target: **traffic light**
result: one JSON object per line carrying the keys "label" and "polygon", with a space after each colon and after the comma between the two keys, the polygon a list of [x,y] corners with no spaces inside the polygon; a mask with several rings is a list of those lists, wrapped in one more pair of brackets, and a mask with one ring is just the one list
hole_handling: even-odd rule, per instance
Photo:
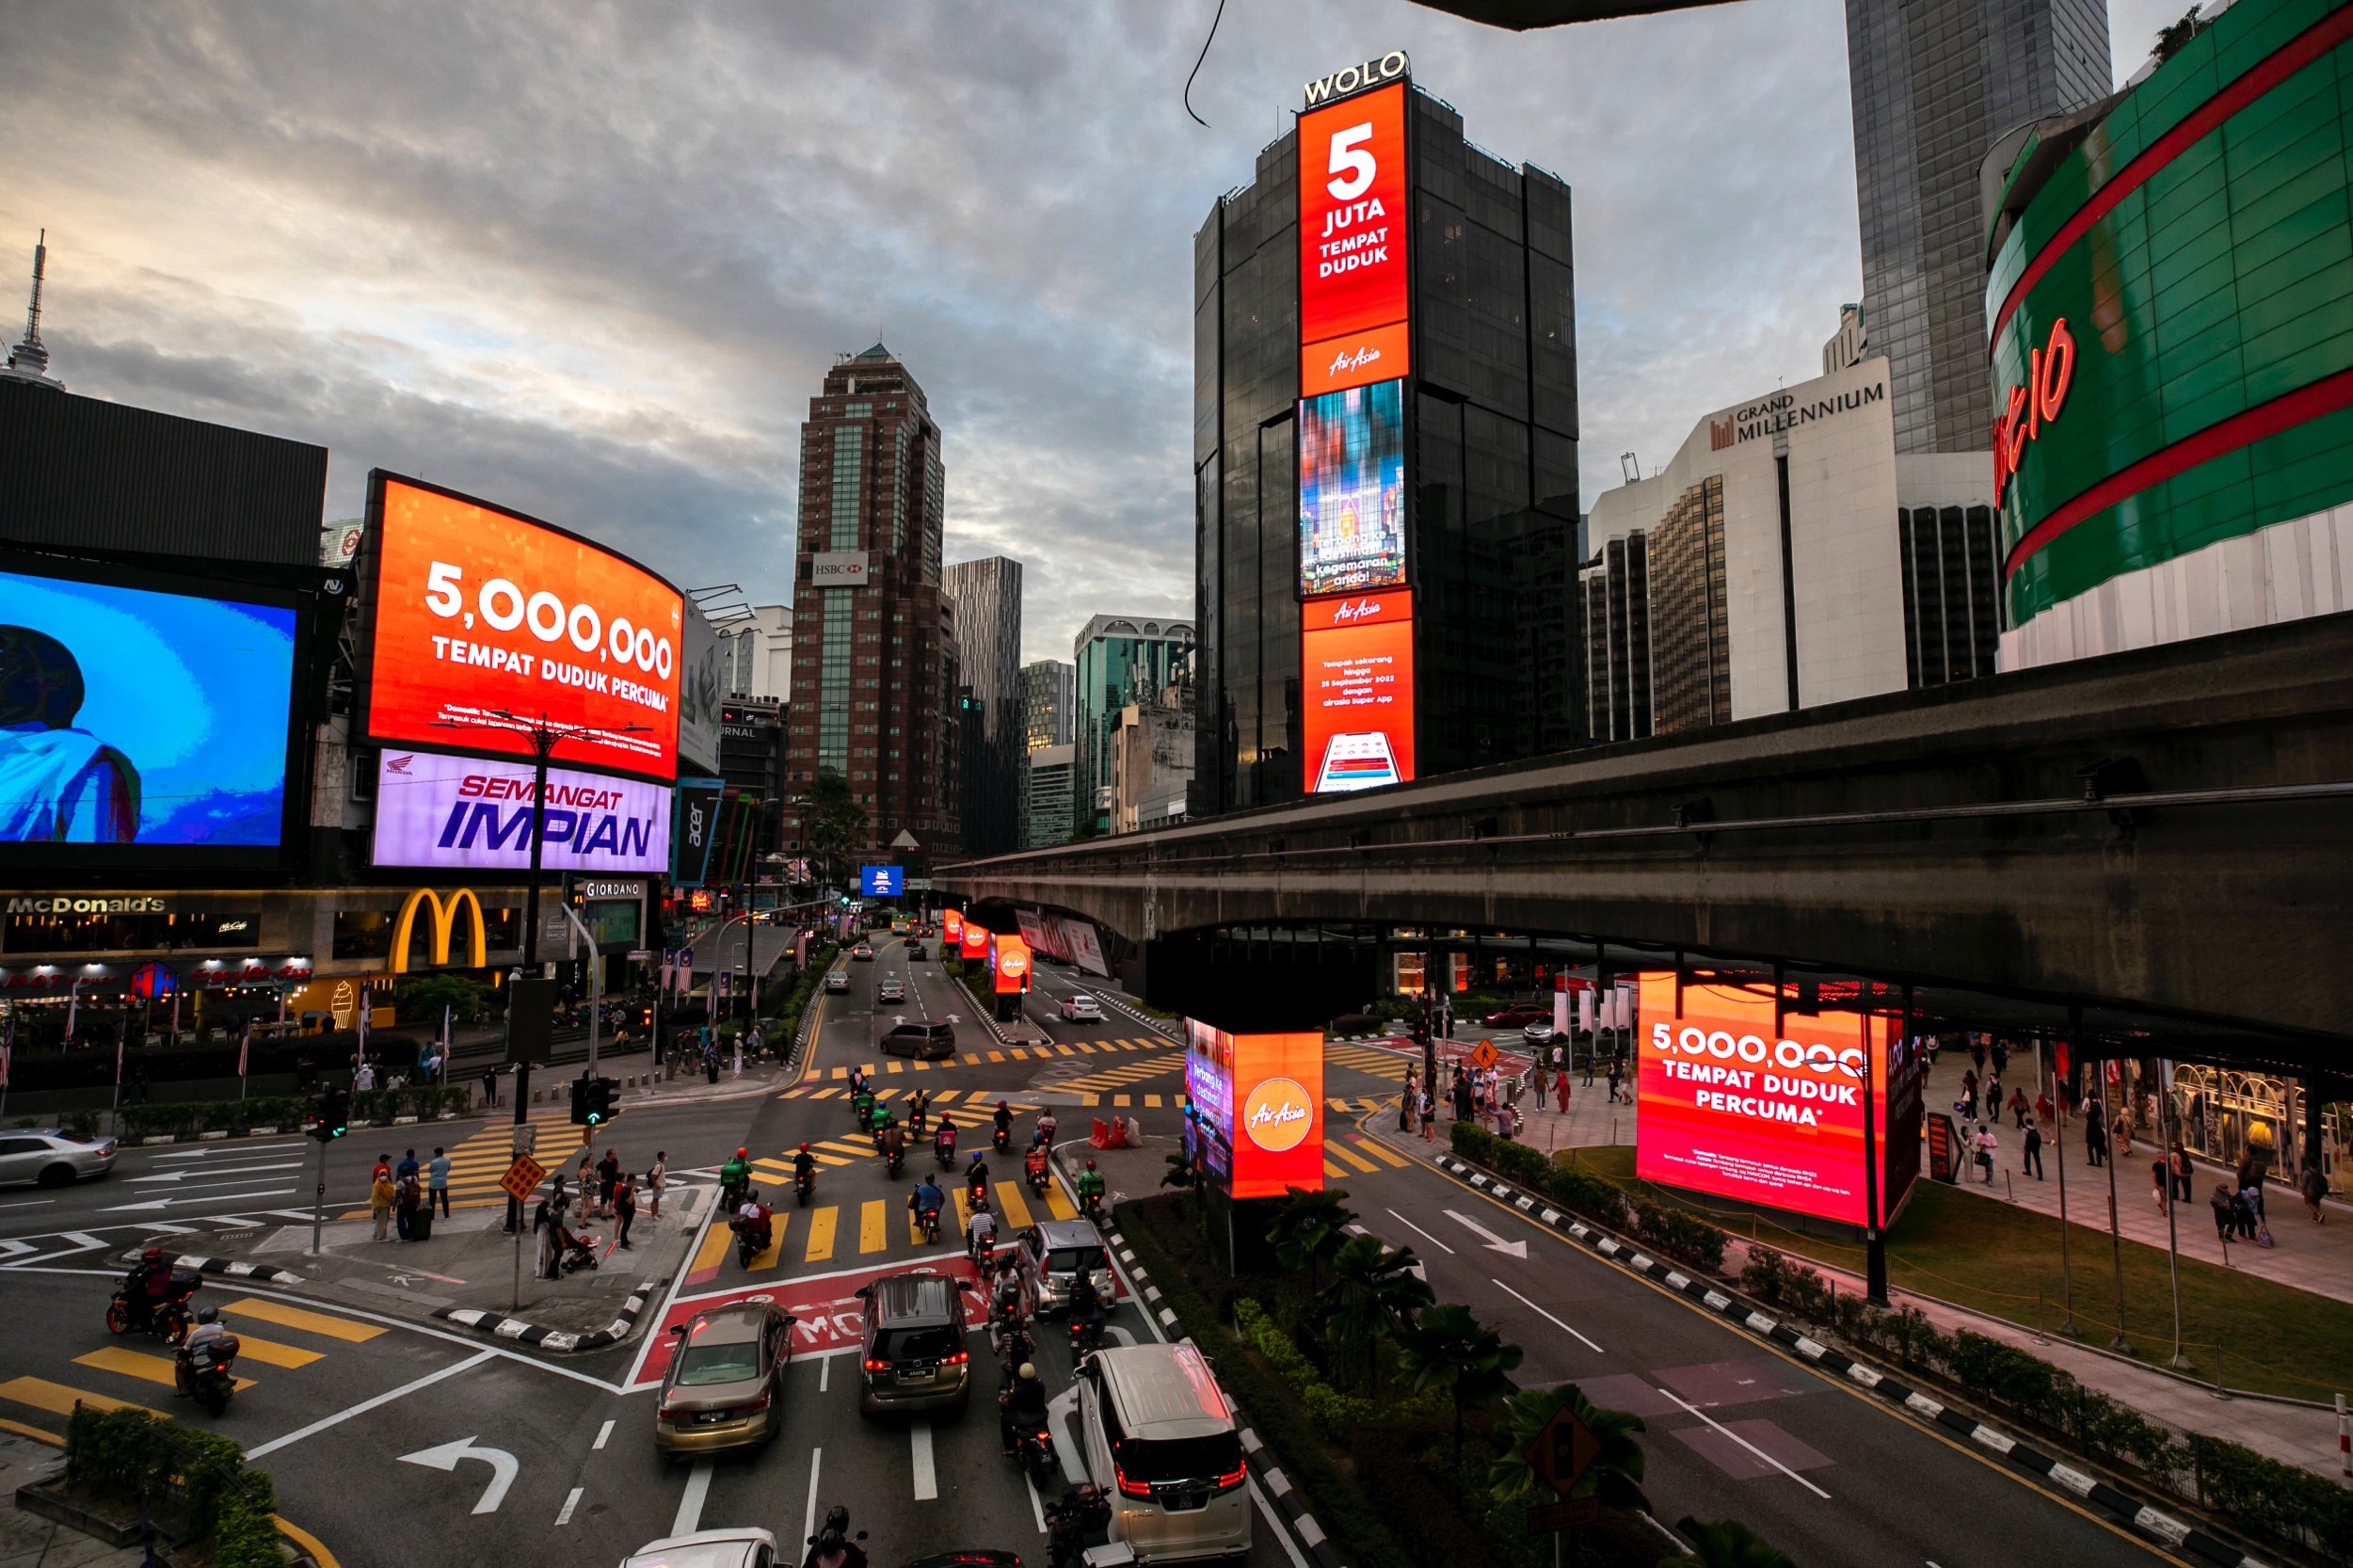
{"label": "traffic light", "polygon": [[311,1096],[309,1123],[306,1129],[308,1135],[321,1142],[330,1142],[347,1134],[352,1094],[347,1090],[328,1087]]}
{"label": "traffic light", "polygon": [[641,1004],[637,1010],[636,1029],[640,1032],[650,1036],[656,1023],[656,1008],[652,1003]]}
{"label": "traffic light", "polygon": [[610,1120],[616,1112],[620,1084],[616,1079],[599,1077],[594,1079],[584,1076],[571,1081],[571,1106],[570,1120],[573,1124],[594,1128]]}

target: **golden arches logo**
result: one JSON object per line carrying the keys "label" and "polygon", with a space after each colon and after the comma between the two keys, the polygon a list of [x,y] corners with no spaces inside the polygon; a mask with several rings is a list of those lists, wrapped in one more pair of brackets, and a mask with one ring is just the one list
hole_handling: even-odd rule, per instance
{"label": "golden arches logo", "polygon": [[419,906],[429,902],[432,911],[430,962],[437,967],[449,964],[453,931],[461,906],[471,914],[472,968],[486,967],[489,964],[485,916],[477,896],[470,888],[460,888],[452,894],[446,904],[435,890],[422,887],[411,893],[403,904],[394,925],[389,968],[392,973],[408,973],[412,932]]}

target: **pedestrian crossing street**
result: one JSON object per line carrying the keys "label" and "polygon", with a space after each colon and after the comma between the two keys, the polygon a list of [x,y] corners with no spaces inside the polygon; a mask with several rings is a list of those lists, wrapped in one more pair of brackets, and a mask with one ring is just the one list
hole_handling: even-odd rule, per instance
{"label": "pedestrian crossing street", "polygon": [[860,1064],[846,1064],[832,1067],[813,1066],[804,1073],[803,1082],[847,1080],[853,1064],[865,1064],[871,1077],[979,1065],[1000,1065],[1010,1062],[1056,1060],[1080,1056],[1138,1051],[1168,1051],[1174,1048],[1168,1040],[1146,1038],[1077,1041],[968,1051],[936,1061],[919,1061],[882,1057]]}
{"label": "pedestrian crossing street", "polygon": [[[504,1207],[508,1198],[498,1183],[512,1163],[515,1128],[511,1121],[489,1122],[459,1144],[446,1146],[451,1162],[449,1190],[451,1209]],[[536,1133],[534,1158],[552,1174],[573,1175],[587,1130],[571,1123],[568,1107],[532,1112],[528,1119]],[[405,1150],[414,1146],[421,1163],[430,1163],[433,1145],[417,1146],[405,1140],[389,1149],[379,1138],[378,1151],[391,1154],[396,1165]],[[363,1207],[340,1212],[339,1219],[368,1218],[369,1210]],[[395,1128],[406,1136],[416,1136],[414,1128]]]}
{"label": "pedestrian crossing street", "polygon": [[[1377,1175],[1387,1169],[1403,1169],[1412,1163],[1379,1141],[1360,1133],[1341,1134],[1326,1131],[1324,1172],[1329,1178],[1352,1179],[1360,1175]],[[1378,1109],[1378,1102],[1369,1100],[1353,1102],[1336,1100],[1329,1102],[1331,1109]]]}
{"label": "pedestrian crossing street", "polygon": [[1132,1088],[1147,1079],[1181,1074],[1185,1071],[1186,1052],[1175,1051],[1101,1070],[1055,1080],[1051,1087],[1063,1091],[1101,1093]]}
{"label": "pedestrian crossing street", "polygon": [[[66,1424],[77,1401],[103,1410],[131,1407],[168,1416],[177,1397],[173,1357],[169,1352],[132,1348],[153,1343],[143,1338],[109,1342],[76,1357],[58,1375],[70,1383],[24,1374],[0,1383],[0,1429],[61,1447]],[[258,1377],[237,1376],[236,1386],[240,1393],[277,1372],[299,1373],[330,1359],[340,1348],[366,1343],[390,1331],[385,1328],[262,1298],[249,1297],[220,1304],[224,1321],[240,1339],[239,1369],[268,1368]]]}
{"label": "pedestrian crossing street", "polygon": [[1409,1058],[1396,1052],[1356,1044],[1327,1044],[1325,1053],[1327,1063],[1336,1064],[1366,1074],[1397,1081],[1404,1081],[1416,1069]]}

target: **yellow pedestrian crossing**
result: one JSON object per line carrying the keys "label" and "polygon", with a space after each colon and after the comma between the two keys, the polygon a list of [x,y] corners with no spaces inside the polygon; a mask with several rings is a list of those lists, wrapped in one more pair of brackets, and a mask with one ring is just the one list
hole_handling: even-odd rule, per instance
{"label": "yellow pedestrian crossing", "polygon": [[24,1405],[61,1416],[70,1416],[76,1402],[88,1404],[104,1411],[127,1408],[143,1410],[147,1414],[163,1419],[163,1413],[132,1401],[59,1384],[31,1376],[21,1376],[0,1384],[0,1400]]}
{"label": "yellow pedestrian crossing", "polygon": [[385,1328],[312,1311],[264,1299],[249,1297],[222,1305],[223,1312],[352,1343],[365,1343],[387,1332]]}
{"label": "yellow pedestrian crossing", "polygon": [[1055,1083],[1055,1088],[1083,1091],[1107,1091],[1131,1089],[1144,1079],[1180,1074],[1185,1068],[1185,1054],[1179,1051],[1165,1051],[1155,1057],[1085,1074]]}
{"label": "yellow pedestrian crossing", "polygon": [[1325,1061],[1373,1076],[1401,1082],[1416,1070],[1410,1059],[1396,1053],[1358,1045],[1326,1044]]}
{"label": "yellow pedestrian crossing", "polygon": [[1327,1154],[1335,1156],[1362,1173],[1370,1174],[1376,1170],[1375,1165],[1350,1148],[1344,1141],[1331,1140],[1325,1145]]}
{"label": "yellow pedestrian crossing", "polygon": [[885,1250],[888,1245],[888,1206],[883,1199],[871,1199],[861,1205],[859,1241],[860,1254],[872,1254]]}
{"label": "yellow pedestrian crossing", "polygon": [[1001,1180],[994,1184],[1000,1216],[1004,1225],[1013,1229],[1026,1228],[1033,1223],[1020,1187],[1013,1181]]}
{"label": "yellow pedestrian crossing", "polygon": [[321,1353],[247,1334],[240,1334],[242,1358],[285,1369],[298,1369],[321,1359]]}
{"label": "yellow pedestrian crossing", "polygon": [[[73,1358],[73,1364],[136,1379],[176,1390],[178,1382],[175,1363],[172,1358],[109,1345]],[[239,1393],[254,1385],[250,1379],[236,1376],[232,1381]]]}
{"label": "yellow pedestrian crossing", "polygon": [[828,1260],[833,1256],[838,1209],[836,1206],[827,1206],[811,1211],[808,1243],[804,1255],[805,1261],[813,1262]]}

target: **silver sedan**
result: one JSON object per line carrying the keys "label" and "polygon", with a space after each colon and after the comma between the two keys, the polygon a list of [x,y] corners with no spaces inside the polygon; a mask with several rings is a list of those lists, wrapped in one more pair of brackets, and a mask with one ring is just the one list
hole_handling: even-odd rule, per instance
{"label": "silver sedan", "polygon": [[83,1139],[63,1128],[16,1129],[0,1132],[0,1184],[35,1183],[43,1187],[57,1187],[105,1175],[112,1169],[118,1155],[118,1143],[113,1137]]}

